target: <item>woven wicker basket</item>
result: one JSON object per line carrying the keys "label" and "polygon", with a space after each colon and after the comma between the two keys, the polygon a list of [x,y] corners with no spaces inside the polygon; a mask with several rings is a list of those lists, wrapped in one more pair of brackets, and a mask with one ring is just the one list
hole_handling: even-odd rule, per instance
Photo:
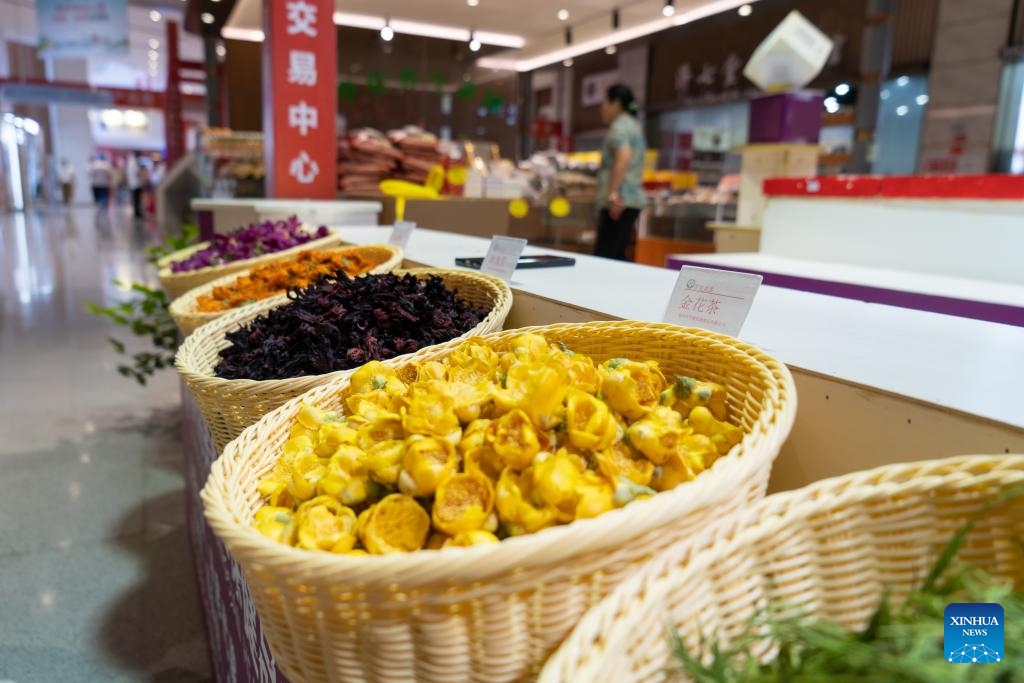
{"label": "woven wicker basket", "polygon": [[[246,270],[230,274],[191,290],[174,300],[169,307],[169,312],[183,336],[187,336],[199,327],[225,315],[229,311],[209,312],[196,311],[196,303],[199,298],[210,293],[214,288],[233,284],[237,278],[249,275],[253,269]],[[382,259],[379,264],[366,273],[379,274],[389,273],[401,265],[403,258],[403,252],[399,247],[386,244],[377,245],[348,246],[319,250],[325,252],[349,253],[358,252],[371,259]]]}
{"label": "woven wicker basket", "polygon": [[210,242],[202,242],[164,257],[157,262],[159,280],[169,301],[173,301],[190,290],[230,274],[256,267],[281,258],[291,256],[298,252],[313,249],[330,247],[341,243],[341,233],[333,229],[327,236],[309,241],[291,248],[257,257],[185,272],[175,273],[171,272],[171,263],[185,259],[194,253],[208,246]]}
{"label": "woven wicker basket", "polygon": [[[955,531],[983,506],[1004,490],[1024,484],[1024,455],[964,456],[889,466],[822,481],[797,491],[770,496],[756,506],[719,523],[698,542],[671,547],[622,584],[584,618],[545,666],[540,683],[585,682],[633,683],[686,680],[675,668],[667,629],[674,628],[693,652],[698,652],[702,636],[724,642],[742,632],[747,621],[767,605],[785,605],[854,630],[864,628],[886,591],[897,603],[920,584]],[[1001,580],[1024,581],[1024,551],[1018,541],[1024,533],[1024,499],[991,511],[973,530],[957,558],[982,567]],[[766,644],[755,654],[766,659],[773,654]]]}
{"label": "woven wicker basket", "polygon": [[[247,427],[255,423],[265,414],[289,400],[313,388],[350,375],[352,369],[313,376],[275,380],[222,379],[212,374],[221,350],[230,345],[224,335],[271,309],[288,303],[287,295],[280,295],[228,313],[192,333],[180,347],[176,359],[176,367],[193,393],[219,451]],[[436,275],[463,300],[491,311],[480,323],[459,338],[466,338],[500,330],[511,308],[512,294],[507,284],[498,278],[466,270],[412,269],[407,271],[396,271],[396,274],[410,273],[422,277]]]}
{"label": "woven wicker basket", "polygon": [[[583,613],[640,564],[661,549],[701,531],[714,517],[763,497],[773,460],[793,423],[796,390],[785,366],[748,345],[713,333],[668,325],[626,322],[567,324],[507,331],[484,338],[494,345],[533,331],[601,361],[618,356],[658,360],[667,373],[686,373],[725,384],[730,414],[745,428],[744,440],[700,477],[675,489],[600,516],[487,546],[384,556],[343,556],[308,552],[271,542],[247,524],[261,503],[256,483],[272,469],[302,400],[330,410],[343,410],[342,395],[349,378],[320,387],[272,412],[230,444],[213,468],[202,494],[208,522],[227,545],[245,573],[264,630],[279,667],[295,683],[330,681],[478,681],[492,683],[530,679]],[[391,362],[403,377],[411,376],[413,363],[446,357],[459,343],[449,343]]]}

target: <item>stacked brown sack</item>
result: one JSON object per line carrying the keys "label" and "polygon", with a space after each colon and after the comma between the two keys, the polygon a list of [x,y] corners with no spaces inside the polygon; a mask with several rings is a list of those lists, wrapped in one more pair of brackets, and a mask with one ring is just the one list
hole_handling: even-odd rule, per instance
{"label": "stacked brown sack", "polygon": [[399,162],[403,156],[381,132],[367,128],[351,132],[346,139],[338,140],[338,161],[339,189],[351,192],[377,191],[381,180],[394,177]]}
{"label": "stacked brown sack", "polygon": [[432,168],[443,164],[443,157],[437,137],[415,126],[409,126],[402,129],[389,132],[387,137],[395,147],[401,152],[400,169],[394,177],[419,184],[425,184],[429,172]]}

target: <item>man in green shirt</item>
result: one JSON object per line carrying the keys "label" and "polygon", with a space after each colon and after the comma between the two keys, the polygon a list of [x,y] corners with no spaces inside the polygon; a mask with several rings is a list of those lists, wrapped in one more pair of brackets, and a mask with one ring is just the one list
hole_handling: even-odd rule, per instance
{"label": "man in green shirt", "polygon": [[609,128],[603,143],[597,191],[597,204],[599,215],[596,255],[619,260],[627,260],[627,249],[633,242],[636,221],[645,204],[642,182],[645,146],[643,130],[636,118],[638,106],[630,89],[626,85],[617,84],[609,87],[602,105],[602,119]]}

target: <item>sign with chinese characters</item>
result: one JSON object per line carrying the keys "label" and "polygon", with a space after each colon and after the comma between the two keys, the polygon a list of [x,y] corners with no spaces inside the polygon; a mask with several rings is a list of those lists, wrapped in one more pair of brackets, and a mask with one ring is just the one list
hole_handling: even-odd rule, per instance
{"label": "sign with chinese characters", "polygon": [[664,316],[664,322],[705,329],[731,336],[738,336],[762,281],[762,276],[753,274],[690,266],[685,266],[681,269]]}
{"label": "sign with chinese characters", "polygon": [[404,251],[406,248],[412,233],[416,226],[415,222],[403,221],[396,221],[394,225],[388,241],[390,244],[400,248]]}
{"label": "sign with chinese characters", "polygon": [[480,269],[482,273],[498,277],[506,281],[510,281],[517,265],[519,258],[527,244],[527,239],[499,236],[493,236],[488,251]]}
{"label": "sign with chinese characters", "polygon": [[42,56],[56,57],[125,54],[129,52],[127,0],[35,0],[38,31],[38,50]]}
{"label": "sign with chinese characters", "polygon": [[267,174],[266,185],[268,197],[333,199],[337,189],[335,121],[337,112],[336,33],[332,18],[334,3],[328,0],[275,0],[263,3],[265,41],[263,46],[264,76],[264,115],[267,131],[265,149]]}

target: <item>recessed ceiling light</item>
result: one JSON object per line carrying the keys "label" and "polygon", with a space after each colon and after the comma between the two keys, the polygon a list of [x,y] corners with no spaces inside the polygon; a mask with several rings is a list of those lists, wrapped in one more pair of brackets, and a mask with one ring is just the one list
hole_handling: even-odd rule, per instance
{"label": "recessed ceiling light", "polygon": [[569,67],[573,66],[574,62],[573,58],[568,58],[563,61],[563,66],[568,67]]}
{"label": "recessed ceiling light", "polygon": [[151,50],[148,52],[148,56],[151,61],[157,61],[159,58],[159,54],[156,50]]}
{"label": "recessed ceiling light", "polygon": [[605,53],[609,55],[614,55],[617,51],[617,47],[614,45],[610,45],[605,48]]}
{"label": "recessed ceiling light", "polygon": [[896,108],[896,112],[897,116],[904,116],[908,114],[909,108],[905,105],[901,105]]}
{"label": "recessed ceiling light", "polygon": [[744,4],[739,7],[737,11],[738,11],[739,16],[744,17],[750,16],[752,12],[752,8],[750,4]]}
{"label": "recessed ceiling light", "polygon": [[560,9],[557,14],[557,18],[561,21],[567,21],[569,18],[569,11],[566,9]]}
{"label": "recessed ceiling light", "polygon": [[839,83],[834,89],[835,95],[843,96],[847,95],[850,91],[850,85],[845,83]]}
{"label": "recessed ceiling light", "polygon": [[888,99],[890,95],[889,89],[885,89],[881,91],[880,96],[881,99],[884,100]]}
{"label": "recessed ceiling light", "polygon": [[156,38],[151,38],[148,42],[149,48],[155,50],[159,48],[159,40],[155,39]]}
{"label": "recessed ceiling light", "polygon": [[215,19],[213,15],[209,12],[205,12],[200,15],[201,21],[205,24],[213,24]]}
{"label": "recessed ceiling light", "polygon": [[218,44],[215,49],[216,54],[221,57],[225,56],[227,51],[225,46],[222,44]]}
{"label": "recessed ceiling light", "polygon": [[901,87],[906,86],[909,82],[909,77],[908,77],[904,75],[900,76],[897,80],[897,84]]}
{"label": "recessed ceiling light", "polygon": [[158,22],[161,20],[162,16],[160,12],[156,10],[151,10],[149,14],[149,18],[154,22]]}
{"label": "recessed ceiling light", "polygon": [[383,40],[387,42],[391,41],[394,37],[394,31],[389,25],[385,25],[380,31],[380,35]]}
{"label": "recessed ceiling light", "polygon": [[479,5],[479,0],[465,0],[467,1],[467,5],[471,7],[475,7]]}
{"label": "recessed ceiling light", "polygon": [[921,106],[922,106],[928,103],[930,98],[927,94],[923,94],[916,97],[916,103]]}

